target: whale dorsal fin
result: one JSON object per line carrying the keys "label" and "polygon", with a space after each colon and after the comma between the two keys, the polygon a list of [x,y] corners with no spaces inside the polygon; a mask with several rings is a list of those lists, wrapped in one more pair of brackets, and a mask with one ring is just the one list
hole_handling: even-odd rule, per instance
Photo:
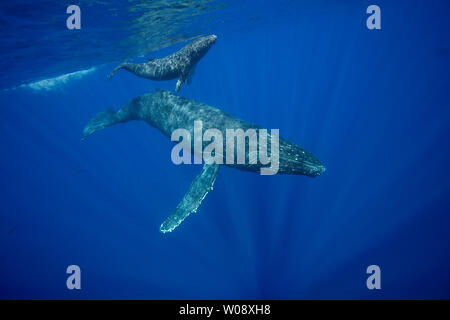
{"label": "whale dorsal fin", "polygon": [[164,221],[160,227],[160,231],[164,233],[172,231],[183,222],[183,220],[193,212],[196,212],[202,201],[204,199],[208,192],[212,190],[218,172],[219,166],[218,164],[205,164],[202,169],[201,173],[195,178],[185,196],[171,215]]}

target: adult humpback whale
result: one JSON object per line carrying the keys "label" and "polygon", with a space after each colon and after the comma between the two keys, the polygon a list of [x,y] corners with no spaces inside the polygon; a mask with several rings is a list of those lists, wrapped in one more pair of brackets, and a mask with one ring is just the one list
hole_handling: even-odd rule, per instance
{"label": "adult humpback whale", "polygon": [[[182,127],[192,133],[194,129],[194,121],[202,120],[205,130],[214,128],[224,133],[228,129],[240,129],[245,130],[259,127],[234,117],[216,108],[191,100],[184,98],[167,91],[157,90],[156,92],[134,98],[118,111],[107,110],[98,114],[88,122],[83,132],[83,139],[101,129],[118,123],[122,123],[134,120],[142,120],[161,131],[164,135],[171,137],[173,131]],[[175,210],[161,225],[160,231],[164,233],[172,231],[191,213],[196,211],[204,197],[212,189],[220,164],[204,164],[202,171],[194,180],[185,196]],[[304,175],[314,177],[323,173],[326,169],[313,154],[290,142],[279,138],[279,173]],[[234,168],[249,171],[258,171],[261,167],[260,163],[250,165],[247,160],[245,164],[223,164]],[[222,149],[223,153],[226,157],[226,149]]]}
{"label": "adult humpback whale", "polygon": [[178,78],[175,90],[177,93],[186,81],[190,84],[194,73],[196,65],[199,61],[209,50],[216,41],[217,37],[216,35],[211,35],[209,36],[202,37],[188,44],[178,51],[166,57],[158,59],[154,59],[150,58],[148,62],[140,64],[128,63],[123,63],[114,69],[109,76],[110,79],[119,69],[124,69],[140,77],[141,77],[153,80],[169,80]]}

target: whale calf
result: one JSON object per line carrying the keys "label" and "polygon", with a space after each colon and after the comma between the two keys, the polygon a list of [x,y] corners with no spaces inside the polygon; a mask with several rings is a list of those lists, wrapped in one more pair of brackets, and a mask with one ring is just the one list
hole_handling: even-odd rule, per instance
{"label": "whale calf", "polygon": [[170,55],[163,58],[155,59],[150,58],[148,62],[139,64],[129,63],[123,63],[114,69],[109,76],[110,79],[118,70],[123,69],[141,77],[153,80],[169,80],[179,78],[174,91],[178,92],[186,81],[190,85],[197,64],[200,60],[209,50],[216,41],[217,37],[216,35],[208,35],[210,36],[201,37],[183,47],[178,51]]}
{"label": "whale calf", "polygon": [[[237,118],[209,105],[184,98],[168,91],[158,90],[153,93],[140,96],[133,99],[117,111],[109,109],[98,114],[88,122],[83,132],[83,140],[98,130],[116,124],[136,120],[141,120],[158,129],[165,135],[170,138],[175,129],[182,128],[194,132],[194,121],[202,121],[205,130],[210,129],[216,129],[224,133],[230,129],[240,129],[245,130],[260,127]],[[201,172],[194,180],[185,196],[175,210],[161,225],[160,231],[164,233],[172,231],[192,212],[196,212],[205,196],[212,188],[218,172],[220,165],[216,163],[210,164],[205,163]],[[284,174],[294,174],[315,177],[321,175],[326,169],[312,153],[286,140],[279,138],[279,167],[278,172]],[[243,164],[235,163],[231,164],[225,163],[224,165],[237,169],[256,172],[262,167],[261,163],[251,164],[247,162]],[[223,148],[223,155],[226,156],[227,148]]]}

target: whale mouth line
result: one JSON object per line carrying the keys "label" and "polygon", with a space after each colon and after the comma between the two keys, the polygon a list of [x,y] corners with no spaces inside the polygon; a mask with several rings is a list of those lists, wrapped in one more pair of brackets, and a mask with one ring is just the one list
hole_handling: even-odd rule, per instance
{"label": "whale mouth line", "polygon": [[314,165],[312,166],[307,166],[312,169],[311,170],[311,171],[318,176],[322,174],[326,171],[326,167],[322,165]]}

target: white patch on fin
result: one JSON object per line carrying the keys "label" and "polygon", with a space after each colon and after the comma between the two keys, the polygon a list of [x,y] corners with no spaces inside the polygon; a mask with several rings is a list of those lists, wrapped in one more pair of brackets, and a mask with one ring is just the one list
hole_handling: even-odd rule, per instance
{"label": "white patch on fin", "polygon": [[176,85],[175,92],[178,92],[182,87],[184,83],[184,79],[183,81],[181,77],[180,77],[177,82]]}

